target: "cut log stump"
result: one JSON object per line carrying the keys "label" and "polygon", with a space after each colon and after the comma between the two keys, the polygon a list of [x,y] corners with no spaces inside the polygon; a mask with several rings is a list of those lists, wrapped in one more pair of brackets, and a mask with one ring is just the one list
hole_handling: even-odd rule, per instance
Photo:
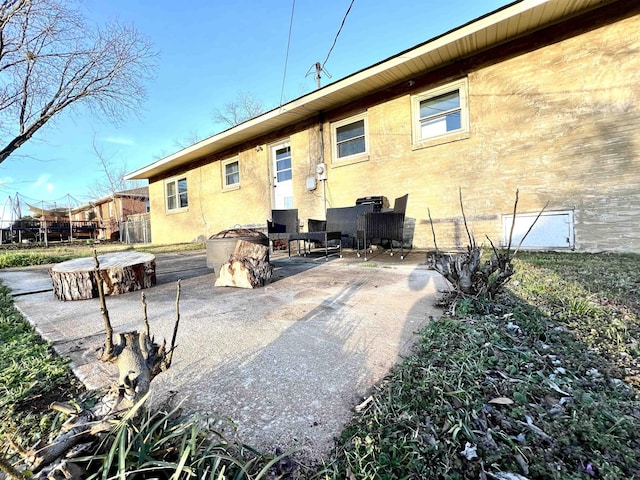
{"label": "cut log stump", "polygon": [[[155,256],[151,254],[138,252],[117,252],[98,256],[100,266],[99,277],[103,284],[105,295],[113,295],[125,293],[150,287],[156,284],[155,263]],[[95,261],[93,256],[71,260],[57,264],[48,271],[52,280],[55,297],[62,301],[98,298],[98,286],[95,274]]]}
{"label": "cut log stump", "polygon": [[220,267],[220,274],[214,286],[231,286],[243,288],[254,288],[264,286],[270,281],[272,273],[272,266],[269,262],[269,248],[266,246],[242,240],[238,240],[234,252],[224,264]]}

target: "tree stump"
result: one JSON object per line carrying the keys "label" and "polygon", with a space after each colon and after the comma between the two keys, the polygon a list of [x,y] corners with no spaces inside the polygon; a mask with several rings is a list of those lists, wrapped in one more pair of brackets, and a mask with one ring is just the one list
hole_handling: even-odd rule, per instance
{"label": "tree stump", "polygon": [[236,245],[234,252],[224,264],[220,267],[220,274],[214,286],[233,286],[243,288],[254,288],[266,285],[270,280],[272,273],[272,267],[269,261],[269,248],[266,246],[241,240],[239,240]]}
{"label": "tree stump", "polygon": [[[150,287],[156,284],[155,263],[155,256],[151,254],[138,252],[118,252],[98,256],[100,266],[99,273],[100,280],[103,284],[105,295],[113,295],[125,293]],[[93,257],[85,257],[60,263],[51,268],[49,272],[51,276],[55,297],[62,301],[89,299],[98,297],[98,286],[95,273],[95,262]]]}

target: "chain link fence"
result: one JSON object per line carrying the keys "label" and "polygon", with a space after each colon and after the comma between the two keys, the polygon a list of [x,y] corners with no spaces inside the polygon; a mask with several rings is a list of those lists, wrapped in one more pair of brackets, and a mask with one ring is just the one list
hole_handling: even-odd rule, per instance
{"label": "chain link fence", "polygon": [[125,222],[120,222],[120,240],[124,243],[130,244],[137,243],[151,243],[151,232],[150,221],[147,215],[134,218],[130,218]]}

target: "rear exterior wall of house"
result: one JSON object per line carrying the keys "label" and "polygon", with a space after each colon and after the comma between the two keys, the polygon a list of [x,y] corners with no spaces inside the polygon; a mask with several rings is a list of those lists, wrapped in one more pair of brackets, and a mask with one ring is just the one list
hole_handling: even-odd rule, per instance
{"label": "rear exterior wall of house", "polygon": [[[154,241],[166,243],[202,240],[219,231],[236,226],[264,226],[272,207],[273,186],[268,144],[286,138],[291,144],[294,205],[303,224],[309,218],[323,218],[325,200],[327,207],[351,206],[359,196],[382,195],[392,200],[408,192],[407,223],[414,248],[433,248],[429,211],[440,247],[466,246],[467,238],[461,219],[459,196],[461,192],[468,223],[480,243],[488,236],[498,245],[502,239],[502,216],[513,212],[515,193],[519,191],[518,213],[537,213],[547,204],[547,211],[573,211],[576,250],[640,252],[640,37],[640,9],[620,16],[614,22],[602,19],[616,8],[609,7],[573,21],[572,26],[558,25],[446,67],[323,115],[323,120],[308,123],[203,161],[187,170],[150,181],[151,215]],[[421,142],[417,116],[419,101],[449,92],[453,87],[461,89],[462,129]],[[365,118],[366,153],[336,161],[334,149],[336,127]],[[166,180],[187,179],[188,207],[166,213]],[[224,190],[222,161],[238,159],[240,187]],[[309,192],[305,182],[322,160],[328,164],[328,181]]]}

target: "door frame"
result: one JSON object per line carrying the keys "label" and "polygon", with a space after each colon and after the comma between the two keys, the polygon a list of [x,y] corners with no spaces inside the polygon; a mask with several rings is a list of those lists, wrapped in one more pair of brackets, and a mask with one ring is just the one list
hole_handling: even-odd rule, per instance
{"label": "door frame", "polygon": [[[267,145],[268,151],[268,156],[270,179],[269,183],[271,190],[271,208],[274,209],[278,208],[276,205],[277,172],[275,151],[278,149],[288,147],[290,153],[292,177],[289,181],[291,186],[291,196],[293,200],[293,161],[291,153],[291,146],[289,137],[275,142],[270,143]],[[293,206],[289,207],[293,209]],[[284,206],[279,208],[285,208]]]}

